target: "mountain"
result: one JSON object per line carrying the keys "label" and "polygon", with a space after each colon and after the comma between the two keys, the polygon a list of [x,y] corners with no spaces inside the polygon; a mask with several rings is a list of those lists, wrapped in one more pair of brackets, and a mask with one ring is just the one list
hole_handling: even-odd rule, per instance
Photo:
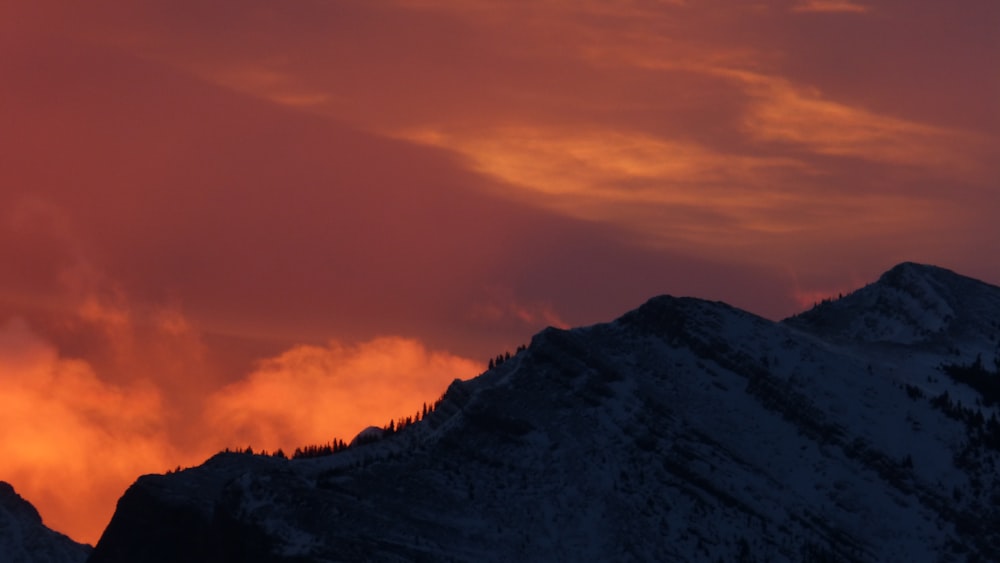
{"label": "mountain", "polygon": [[954,351],[954,347],[981,349],[992,354],[997,350],[1000,327],[1000,294],[996,287],[942,268],[911,263],[903,263],[886,272],[878,281],[855,292],[849,298],[826,302],[785,322],[837,342],[909,346],[936,353]]}
{"label": "mountain", "polygon": [[86,560],[91,550],[90,546],[76,543],[69,538],[46,527],[36,509],[19,495],[10,484],[0,481],[0,563],[81,563]]}
{"label": "mountain", "polygon": [[906,263],[892,269],[871,285],[782,322],[773,322],[718,302],[661,296],[611,322],[569,330],[545,329],[526,348],[473,380],[453,382],[438,405],[424,419],[377,440],[322,457],[289,460],[249,454],[220,453],[201,466],[168,475],[144,475],[126,491],[90,562],[203,562],[615,560],[626,561],[1000,561],[1000,427],[997,396],[1000,289],[939,268]]}

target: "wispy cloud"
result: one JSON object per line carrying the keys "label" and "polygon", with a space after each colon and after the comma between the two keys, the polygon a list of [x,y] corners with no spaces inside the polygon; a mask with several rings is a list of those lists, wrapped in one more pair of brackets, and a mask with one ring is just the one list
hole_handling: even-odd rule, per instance
{"label": "wispy cloud", "polygon": [[[504,196],[527,200],[576,217],[614,224],[638,234],[649,244],[678,248],[693,245],[724,256],[743,245],[785,245],[787,235],[838,231],[839,218],[846,214],[856,217],[855,228],[866,233],[888,228],[894,222],[897,229],[926,219],[935,209],[934,204],[910,195],[832,191],[825,187],[825,170],[805,157],[773,156],[721,152],[694,142],[659,138],[635,132],[564,129],[524,125],[488,131],[428,131],[407,133],[407,138],[448,148],[464,155],[478,171],[497,177],[512,187]],[[760,101],[763,107],[750,110],[757,119],[751,132],[757,139],[795,144],[801,151],[898,161],[921,165],[933,150],[934,130],[918,143],[905,137],[920,127],[892,121],[859,131],[825,112],[831,108],[794,99],[791,107],[804,106],[800,115],[769,113],[773,101]],[[887,207],[894,212],[873,223],[863,218]],[[882,147],[897,140],[908,145]],[[939,161],[953,153],[934,154]],[[798,185],[790,186],[789,178],[798,178]],[[733,232],[739,232],[739,243],[734,243]],[[866,117],[847,112],[856,120]],[[956,165],[963,162],[955,152]]]}
{"label": "wispy cloud", "polygon": [[818,90],[796,85],[783,78],[752,73],[723,71],[741,80],[753,100],[742,121],[747,133],[756,140],[780,142],[823,155],[847,156],[887,164],[912,166],[959,177],[974,176],[981,172],[978,165],[989,145],[988,141],[973,134],[874,112],[825,98]]}
{"label": "wispy cloud", "polygon": [[480,300],[472,305],[470,311],[470,317],[475,320],[483,322],[492,327],[497,327],[506,324],[513,324],[535,330],[548,326],[560,328],[568,328],[569,324],[559,315],[551,303],[542,301],[517,299],[510,288],[494,285],[487,288]]}
{"label": "wispy cloud", "polygon": [[870,11],[871,7],[867,5],[847,0],[809,0],[796,4],[792,8],[792,12],[835,13],[866,13]]}

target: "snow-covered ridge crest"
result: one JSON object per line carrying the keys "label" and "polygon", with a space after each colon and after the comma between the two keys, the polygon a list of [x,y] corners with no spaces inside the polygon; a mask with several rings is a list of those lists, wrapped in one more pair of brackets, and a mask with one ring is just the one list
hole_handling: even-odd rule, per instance
{"label": "snow-covered ridge crest", "polygon": [[982,338],[1000,330],[1000,288],[939,267],[906,262],[894,267],[881,276],[879,280],[837,300],[826,301],[808,311],[786,320],[787,324],[814,332],[826,338],[857,342],[923,346],[941,349],[952,347],[988,349],[988,344]]}
{"label": "snow-covered ridge crest", "polygon": [[548,329],[535,336],[529,347],[474,380],[452,382],[439,407],[422,420],[380,440],[319,458],[290,460],[240,454],[219,455],[202,466],[166,476],[145,476],[128,489],[91,562],[410,560],[489,561],[615,560],[902,561],[1000,560],[1000,432],[991,362],[968,354],[997,345],[991,322],[1000,318],[1000,289],[940,269],[904,263],[856,293],[778,324],[718,302],[659,296],[612,322],[566,330]]}

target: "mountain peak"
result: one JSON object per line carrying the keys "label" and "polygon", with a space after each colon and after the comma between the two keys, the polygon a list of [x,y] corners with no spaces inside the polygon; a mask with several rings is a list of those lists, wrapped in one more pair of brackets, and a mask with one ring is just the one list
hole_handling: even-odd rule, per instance
{"label": "mountain peak", "polygon": [[810,310],[785,320],[784,323],[836,341],[857,341],[875,344],[932,346],[937,349],[974,348],[992,351],[987,341],[996,327],[995,315],[1000,309],[1000,288],[937,266],[904,261],[884,273],[877,281],[836,300],[826,300]]}
{"label": "mountain peak", "polygon": [[0,481],[0,560],[20,562],[80,563],[87,558],[91,550],[90,546],[79,544],[67,537],[46,527],[34,506],[19,495],[9,483]]}
{"label": "mountain peak", "polygon": [[619,325],[636,328],[672,338],[680,337],[687,333],[726,332],[729,325],[746,322],[753,323],[768,322],[762,318],[722,302],[689,297],[676,297],[668,295],[660,295],[650,299],[636,309],[626,313],[615,322]]}
{"label": "mountain peak", "polygon": [[918,280],[935,280],[940,283],[948,284],[961,283],[965,280],[977,281],[970,278],[963,276],[943,267],[907,261],[898,264],[882,274],[876,283],[896,287],[903,287]]}
{"label": "mountain peak", "polygon": [[35,507],[22,498],[9,483],[0,481],[0,510],[20,519],[24,522],[39,525],[43,522]]}

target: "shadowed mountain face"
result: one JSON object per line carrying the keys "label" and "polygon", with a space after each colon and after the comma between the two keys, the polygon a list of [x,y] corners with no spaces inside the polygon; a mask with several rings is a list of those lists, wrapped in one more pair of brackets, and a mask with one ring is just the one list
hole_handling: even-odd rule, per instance
{"label": "shadowed mountain face", "polygon": [[786,323],[815,333],[827,339],[849,342],[887,345],[896,344],[922,347],[932,351],[947,351],[948,347],[988,347],[991,353],[996,349],[1000,330],[1000,291],[995,287],[938,267],[904,263],[883,274],[879,280],[851,294],[849,298],[825,302],[809,311],[788,319]]}
{"label": "shadowed mountain face", "polygon": [[91,550],[90,546],[76,543],[69,538],[46,527],[35,508],[16,493],[12,486],[5,482],[0,481],[0,562],[7,563],[81,563],[86,560]]}
{"label": "shadowed mountain face", "polygon": [[545,329],[524,350],[474,380],[453,382],[439,406],[422,421],[377,441],[321,458],[288,460],[241,454],[220,454],[201,466],[170,475],[143,475],[126,493],[90,560],[94,563],[137,561],[283,561],[686,560],[829,561],[996,560],[1000,555],[1000,428],[996,404],[984,400],[999,377],[994,369],[1000,318],[1000,289],[937,268],[903,263],[860,291],[778,324],[722,304],[687,298],[657,297],[613,322],[570,330]]}

